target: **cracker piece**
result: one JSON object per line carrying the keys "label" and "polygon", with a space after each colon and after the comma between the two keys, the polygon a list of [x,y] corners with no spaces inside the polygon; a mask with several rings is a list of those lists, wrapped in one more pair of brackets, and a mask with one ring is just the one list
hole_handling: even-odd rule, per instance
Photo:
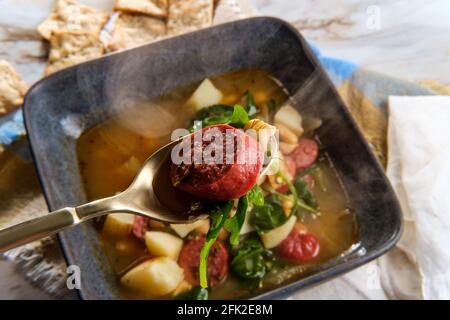
{"label": "cracker piece", "polygon": [[102,56],[104,52],[104,47],[98,36],[94,34],[72,33],[63,32],[61,33],[53,33],[50,39],[51,47],[49,58],[49,63],[45,70],[45,76],[67,67],[93,59]]}
{"label": "cracker piece", "polygon": [[158,17],[167,17],[168,11],[168,0],[116,0],[114,7],[114,11],[115,10],[131,13],[140,13]]}
{"label": "cracker piece", "polygon": [[166,26],[164,20],[157,18],[139,14],[122,14],[118,18],[115,25],[110,43],[108,45],[108,50],[112,51],[130,48],[143,44],[155,41],[162,38],[166,35]]}
{"label": "cracker piece", "polygon": [[167,26],[168,35],[175,35],[197,30],[203,28],[208,27],[212,25],[214,5],[214,0],[169,0],[169,10]]}
{"label": "cracker piece", "polygon": [[53,32],[76,32],[99,33],[110,16],[107,13],[99,11],[91,7],[79,3],[73,0],[58,0],[55,5],[53,10],[49,17],[40,24],[37,29],[43,38],[49,40]]}
{"label": "cracker piece", "polygon": [[0,60],[0,115],[5,114],[21,105],[23,102],[23,98],[28,89],[28,85],[26,84],[22,78],[10,64],[4,60]]}
{"label": "cracker piece", "polygon": [[48,60],[50,64],[51,63],[82,50],[88,47],[97,47],[100,41],[99,36],[95,34],[86,33],[70,32],[56,32],[58,33],[53,33],[50,39],[50,45],[51,47]]}

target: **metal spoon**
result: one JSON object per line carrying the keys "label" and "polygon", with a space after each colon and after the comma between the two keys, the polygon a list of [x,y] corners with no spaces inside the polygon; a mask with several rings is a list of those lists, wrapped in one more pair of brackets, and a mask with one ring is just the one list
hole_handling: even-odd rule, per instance
{"label": "metal spoon", "polygon": [[[207,214],[188,215],[184,214],[176,213],[164,206],[156,196],[153,181],[157,172],[163,164],[167,162],[171,154],[172,148],[182,140],[180,139],[172,142],[162,147],[146,160],[143,166],[129,187],[124,191],[114,196],[101,199],[75,207],[67,207],[49,213],[41,217],[37,218],[0,230],[0,253],[16,247],[42,238],[56,233],[70,227],[77,225],[93,218],[99,217],[111,213],[129,213],[144,216],[159,221],[176,224],[181,224],[192,223],[198,220],[208,218]],[[260,175],[265,174],[275,156],[272,156],[271,160],[263,169]]]}

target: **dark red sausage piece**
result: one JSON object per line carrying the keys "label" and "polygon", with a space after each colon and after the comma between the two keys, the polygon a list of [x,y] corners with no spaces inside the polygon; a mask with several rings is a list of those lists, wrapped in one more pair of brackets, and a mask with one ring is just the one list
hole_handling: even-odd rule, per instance
{"label": "dark red sausage piece", "polygon": [[[186,149],[186,145],[190,146],[191,154],[190,163],[184,162],[180,164],[172,163],[170,173],[172,184],[176,187],[204,199],[212,201],[227,201],[232,199],[236,199],[247,193],[255,184],[262,167],[263,157],[257,141],[252,137],[239,130],[228,125],[223,124],[212,126],[202,129],[202,143],[195,143],[192,134],[189,139],[183,140],[179,146],[181,150]],[[205,155],[213,155],[208,158],[204,158],[199,164],[193,161],[195,155],[199,153]],[[222,153],[215,158],[216,152],[211,153],[211,150],[216,150]]]}
{"label": "dark red sausage piece", "polygon": [[318,156],[319,150],[319,146],[314,140],[310,139],[303,138],[299,140],[298,145],[291,153],[285,156],[287,162],[294,161],[297,171],[305,168],[313,164],[316,160]]}
{"label": "dark red sausage piece", "polygon": [[294,227],[294,228],[288,236],[288,237],[281,242],[275,249],[276,253],[283,259],[289,262],[296,263],[298,264],[307,262],[315,257],[319,254],[320,248],[319,242],[317,238],[313,235],[308,233],[302,232],[298,227]]}
{"label": "dark red sausage piece", "polygon": [[[180,253],[178,260],[178,262],[184,270],[185,278],[189,283],[195,286],[199,286],[199,273],[200,253],[205,241],[205,236],[197,236],[185,244]],[[225,247],[222,242],[216,241],[210,250],[208,258],[207,269],[207,277],[209,286],[213,287],[220,283],[226,276],[228,272],[229,255]]]}
{"label": "dark red sausage piece", "polygon": [[149,218],[136,215],[134,218],[132,232],[135,237],[140,240],[143,241],[145,240],[145,234],[149,229]]}

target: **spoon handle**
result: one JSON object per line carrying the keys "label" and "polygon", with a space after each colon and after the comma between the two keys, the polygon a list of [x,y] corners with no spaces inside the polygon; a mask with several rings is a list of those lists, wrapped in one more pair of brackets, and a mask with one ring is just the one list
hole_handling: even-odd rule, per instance
{"label": "spoon handle", "polygon": [[0,252],[4,252],[8,250],[19,246],[42,238],[54,234],[63,229],[77,224],[79,221],[75,208],[66,207],[37,218],[0,230]]}
{"label": "spoon handle", "polygon": [[[120,195],[93,201],[77,207],[66,207],[49,213],[43,216],[23,222],[19,224],[0,230],[0,252],[4,252],[8,250],[19,246],[42,238],[56,233],[66,228],[71,227],[90,219],[101,216],[108,213],[127,211],[120,200]],[[131,209],[127,212],[133,212]]]}

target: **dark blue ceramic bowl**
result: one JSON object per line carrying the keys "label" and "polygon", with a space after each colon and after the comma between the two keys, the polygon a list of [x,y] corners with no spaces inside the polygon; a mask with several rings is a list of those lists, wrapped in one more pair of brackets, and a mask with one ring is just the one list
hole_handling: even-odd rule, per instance
{"label": "dark blue ceramic bowl", "polygon": [[[395,244],[399,237],[401,229],[401,212],[395,196],[380,166],[324,71],[299,33],[287,23],[274,18],[253,18],[223,25],[113,54],[63,70],[37,83],[26,96],[24,111],[26,125],[37,169],[50,210],[66,206],[76,206],[85,202],[86,198],[80,176],[76,152],[76,139],[82,131],[99,123],[132,105],[134,101],[146,98],[150,99],[184,85],[196,82],[208,77],[242,69],[257,68],[265,70],[279,79],[291,94],[295,105],[303,114],[315,115],[323,120],[323,125],[318,132],[318,137],[328,152],[342,180],[356,215],[359,233],[357,249],[320,266],[311,275],[259,295],[254,298],[280,298],[292,292],[331,278],[355,268],[383,254]],[[60,238],[68,263],[79,265],[82,273],[82,286],[80,296],[86,299],[120,299],[116,280],[112,273],[93,224],[87,223],[61,233]],[[123,101],[117,109],[117,101]]]}

